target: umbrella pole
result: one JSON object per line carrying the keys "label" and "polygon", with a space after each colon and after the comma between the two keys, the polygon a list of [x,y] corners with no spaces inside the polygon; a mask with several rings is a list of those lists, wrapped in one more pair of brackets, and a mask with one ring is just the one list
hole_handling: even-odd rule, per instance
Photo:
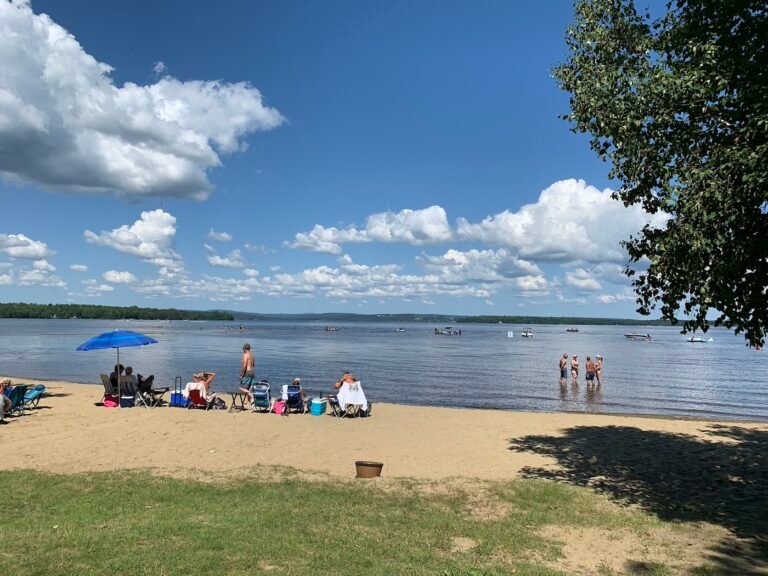
{"label": "umbrella pole", "polygon": [[119,368],[120,364],[119,347],[117,347],[117,365],[116,372],[117,376],[118,406],[119,410],[121,407],[121,377]]}

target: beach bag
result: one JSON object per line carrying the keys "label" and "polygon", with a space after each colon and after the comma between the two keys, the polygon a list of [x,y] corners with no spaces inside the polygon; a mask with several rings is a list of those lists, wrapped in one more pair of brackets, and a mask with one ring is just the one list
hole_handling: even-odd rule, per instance
{"label": "beach bag", "polygon": [[224,400],[218,397],[214,399],[214,400],[211,407],[213,409],[222,410],[226,410],[227,406]]}
{"label": "beach bag", "polygon": [[105,407],[112,408],[116,408],[118,405],[118,399],[116,396],[108,395],[104,398],[103,402],[103,406]]}
{"label": "beach bag", "polygon": [[287,415],[286,406],[286,402],[282,400],[280,400],[275,402],[274,407],[274,412],[279,415]]}

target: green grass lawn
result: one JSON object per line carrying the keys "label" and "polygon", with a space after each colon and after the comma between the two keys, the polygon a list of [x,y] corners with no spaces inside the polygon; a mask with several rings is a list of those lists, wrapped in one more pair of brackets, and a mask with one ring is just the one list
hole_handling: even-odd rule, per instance
{"label": "green grass lawn", "polygon": [[[545,526],[580,529],[590,528],[642,535],[663,525],[643,512],[618,506],[584,488],[534,480],[494,483],[372,482],[328,479],[306,480],[290,471],[277,470],[255,476],[204,483],[135,472],[65,475],[42,474],[30,471],[3,471],[0,477],[0,575],[85,575],[310,574],[387,574],[486,575],[507,574],[541,576],[564,573],[551,568],[561,556],[562,542],[539,535]],[[673,574],[661,564],[642,574]],[[604,567],[600,573],[615,574]]]}

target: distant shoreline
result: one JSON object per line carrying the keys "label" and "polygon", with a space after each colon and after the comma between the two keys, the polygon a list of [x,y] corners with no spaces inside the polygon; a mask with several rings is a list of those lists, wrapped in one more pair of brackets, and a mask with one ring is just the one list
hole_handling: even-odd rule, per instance
{"label": "distant shoreline", "polygon": [[66,304],[0,303],[0,319],[77,319],[110,320],[199,320],[236,322],[241,321],[314,321],[330,323],[337,322],[355,322],[422,323],[447,325],[456,324],[496,324],[555,325],[580,326],[587,325],[661,326],[673,325],[669,321],[658,319],[632,319],[587,317],[482,315],[402,314],[308,313],[286,314],[268,314],[223,310],[185,310],[170,308],[162,309],[131,306],[109,306]]}

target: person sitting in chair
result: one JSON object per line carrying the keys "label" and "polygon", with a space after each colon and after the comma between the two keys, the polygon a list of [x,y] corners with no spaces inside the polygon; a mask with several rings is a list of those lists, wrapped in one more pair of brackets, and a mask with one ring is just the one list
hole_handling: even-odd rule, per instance
{"label": "person sitting in chair", "polygon": [[118,385],[118,378],[124,374],[124,366],[121,364],[116,364],[114,367],[114,371],[110,374],[109,378],[110,382],[115,389]]}
{"label": "person sitting in chair", "polygon": [[125,368],[125,375],[130,376],[135,386],[137,387],[138,391],[144,394],[149,392],[152,390],[152,386],[154,379],[154,375],[144,378],[139,374],[133,374],[133,368],[130,366]]}
{"label": "person sitting in chair", "polygon": [[6,389],[12,388],[12,379],[6,378],[0,381],[0,398],[2,401],[2,413],[4,413],[11,409],[12,405],[12,401],[10,399],[6,394]]}
{"label": "person sitting in chair", "polygon": [[339,389],[345,384],[353,384],[357,382],[357,380],[348,370],[342,374],[342,376],[340,380],[334,384],[334,389]]}

